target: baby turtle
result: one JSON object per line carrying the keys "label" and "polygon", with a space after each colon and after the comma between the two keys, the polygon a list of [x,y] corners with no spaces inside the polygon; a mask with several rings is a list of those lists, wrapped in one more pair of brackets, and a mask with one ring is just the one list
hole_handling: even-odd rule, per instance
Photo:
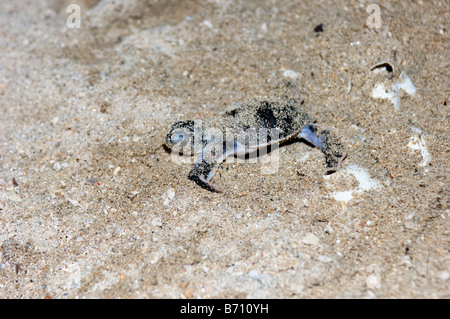
{"label": "baby turtle", "polygon": [[260,98],[247,100],[246,102],[234,104],[218,116],[200,121],[189,120],[176,122],[171,128],[165,139],[165,143],[169,148],[178,147],[191,152],[192,148],[197,156],[194,167],[188,174],[188,178],[207,190],[214,192],[221,191],[210,182],[222,162],[229,156],[242,156],[258,150],[263,147],[269,147],[296,137],[305,140],[322,151],[325,157],[327,172],[336,171],[347,154],[347,144],[341,140],[335,131],[318,126],[315,120],[302,111],[303,100],[285,95],[274,99],[266,99]]}

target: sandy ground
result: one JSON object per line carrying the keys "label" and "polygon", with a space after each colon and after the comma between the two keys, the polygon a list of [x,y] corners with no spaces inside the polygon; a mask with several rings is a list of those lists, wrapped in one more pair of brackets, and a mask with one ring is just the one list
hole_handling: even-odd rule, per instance
{"label": "sandy ground", "polygon": [[[449,298],[449,99],[450,5],[448,1],[313,1],[309,5],[303,1],[161,0],[133,1],[0,1],[0,298],[353,298]],[[295,81],[306,99],[305,110],[323,124],[344,131],[350,148],[342,170],[325,177],[321,152],[300,141],[287,143],[279,149],[279,170],[274,174],[262,174],[263,163],[224,163],[213,182],[225,191],[220,194],[210,193],[186,179],[192,163],[179,164],[161,144],[171,124],[180,119],[200,119],[218,114],[233,102],[270,94],[273,83],[285,80]],[[81,4],[81,28],[67,28],[67,7],[71,2]],[[380,5],[380,20],[368,20],[367,7],[374,2]],[[370,68],[386,60],[394,69]]]}

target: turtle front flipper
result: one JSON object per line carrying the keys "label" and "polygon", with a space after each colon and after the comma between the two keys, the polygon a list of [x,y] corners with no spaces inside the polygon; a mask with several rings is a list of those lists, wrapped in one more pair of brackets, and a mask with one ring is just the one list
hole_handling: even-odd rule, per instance
{"label": "turtle front flipper", "polygon": [[209,191],[214,192],[220,192],[222,191],[210,182],[210,181],[216,172],[219,166],[217,162],[209,162],[203,158],[200,162],[195,164],[194,168],[189,172],[188,177],[191,180],[201,187]]}
{"label": "turtle front flipper", "polygon": [[341,164],[342,160],[346,157],[347,153],[347,145],[343,138],[336,134],[336,131],[330,130],[332,129],[322,128],[315,124],[307,124],[297,136],[304,139],[318,148],[324,153],[326,162],[327,173],[338,170]]}

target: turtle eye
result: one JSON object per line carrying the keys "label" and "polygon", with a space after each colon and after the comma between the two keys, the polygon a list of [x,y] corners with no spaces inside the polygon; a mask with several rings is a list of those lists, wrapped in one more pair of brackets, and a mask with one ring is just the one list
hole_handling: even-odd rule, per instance
{"label": "turtle eye", "polygon": [[183,132],[174,132],[171,137],[171,140],[173,144],[177,144],[181,142],[185,137],[185,133]]}
{"label": "turtle eye", "polygon": [[191,137],[191,136],[190,132],[186,132],[185,130],[175,130],[172,134],[172,143],[175,144],[180,147],[184,147],[188,144]]}

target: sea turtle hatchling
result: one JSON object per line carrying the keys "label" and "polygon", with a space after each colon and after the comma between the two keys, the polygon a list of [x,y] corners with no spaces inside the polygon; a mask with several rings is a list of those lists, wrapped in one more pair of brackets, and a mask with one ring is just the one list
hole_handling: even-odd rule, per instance
{"label": "sea turtle hatchling", "polygon": [[188,178],[203,188],[213,192],[221,191],[210,182],[222,162],[229,156],[241,156],[257,151],[261,148],[270,146],[297,137],[305,140],[321,150],[324,154],[327,172],[336,171],[347,154],[347,145],[334,130],[323,128],[316,124],[314,119],[307,115],[302,109],[303,100],[286,95],[275,99],[264,99],[260,98],[248,100],[242,103],[236,103],[217,116],[199,121],[188,120],[174,123],[165,139],[165,144],[170,148],[189,148],[194,149],[195,161],[194,168],[188,173]]}

